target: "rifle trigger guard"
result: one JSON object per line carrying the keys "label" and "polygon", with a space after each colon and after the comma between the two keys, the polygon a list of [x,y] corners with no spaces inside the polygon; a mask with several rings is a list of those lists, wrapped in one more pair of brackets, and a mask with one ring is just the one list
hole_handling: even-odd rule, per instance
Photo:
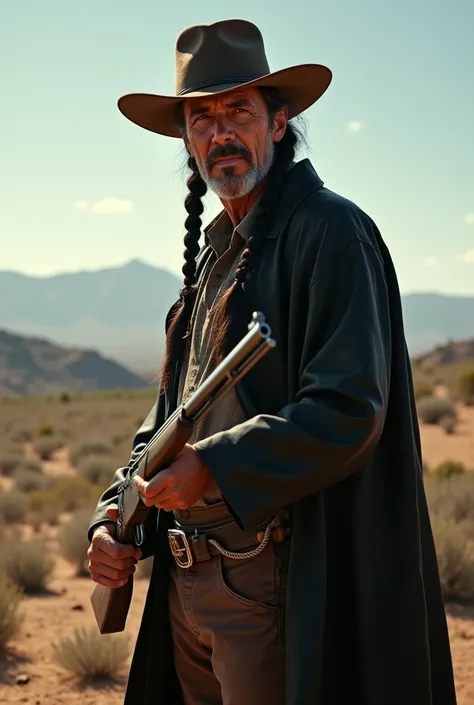
{"label": "rifle trigger guard", "polygon": [[144,541],[145,537],[145,532],[144,525],[145,524],[142,523],[138,524],[134,527],[134,541],[136,546],[138,547],[142,545]]}

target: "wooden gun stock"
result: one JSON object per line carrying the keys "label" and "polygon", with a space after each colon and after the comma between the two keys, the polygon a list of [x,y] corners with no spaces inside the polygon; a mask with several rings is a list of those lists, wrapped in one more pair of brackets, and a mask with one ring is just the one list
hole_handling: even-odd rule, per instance
{"label": "wooden gun stock", "polygon": [[[90,599],[99,630],[103,634],[119,632],[124,630],[133,594],[134,576],[132,573],[125,585],[117,588],[111,588],[98,584],[94,587]],[[168,466],[182,449],[190,437],[192,430],[192,425],[180,414],[163,428],[156,441],[156,446],[150,449],[140,462],[136,473],[146,479],[150,479],[161,469]],[[119,496],[119,517],[117,523],[116,539],[121,543],[132,543],[138,546],[144,541],[144,535],[136,532],[136,527],[143,531],[142,527],[151,509],[143,504],[132,482],[125,482]]]}

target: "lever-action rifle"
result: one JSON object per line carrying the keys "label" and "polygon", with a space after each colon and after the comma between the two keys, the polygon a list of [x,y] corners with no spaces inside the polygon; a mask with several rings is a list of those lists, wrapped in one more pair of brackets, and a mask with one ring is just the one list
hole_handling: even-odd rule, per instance
{"label": "lever-action rifle", "polygon": [[[151,508],[144,505],[133,481],[135,474],[148,481],[171,464],[190,438],[195,422],[205,416],[227,390],[234,386],[277,343],[271,338],[271,330],[262,313],[255,312],[248,327],[248,332],[184,404],[178,407],[129,465],[129,471],[118,492],[118,514],[115,539],[121,543],[139,546],[144,542],[144,525]],[[110,588],[97,584],[91,595],[91,603],[101,634],[124,631],[133,592],[133,573],[125,585],[118,588]]]}

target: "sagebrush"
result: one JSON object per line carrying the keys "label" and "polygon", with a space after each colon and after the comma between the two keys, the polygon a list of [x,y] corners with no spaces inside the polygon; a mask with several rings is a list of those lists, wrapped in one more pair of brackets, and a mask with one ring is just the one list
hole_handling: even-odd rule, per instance
{"label": "sagebrush", "polygon": [[18,539],[12,539],[0,547],[0,570],[17,586],[26,594],[42,593],[46,591],[54,568],[54,558],[48,545],[43,541],[39,539],[24,540]]}
{"label": "sagebrush", "polygon": [[125,665],[130,653],[129,648],[129,641],[127,635],[103,635],[94,628],[76,628],[72,636],[63,638],[53,645],[52,654],[54,661],[64,669],[83,679],[110,678],[118,674]]}
{"label": "sagebrush", "polygon": [[23,617],[20,612],[20,607],[22,596],[22,591],[7,577],[5,573],[0,572],[0,653],[7,648],[12,638],[16,636],[22,625],[23,621]]}
{"label": "sagebrush", "polygon": [[25,519],[27,510],[28,502],[26,495],[18,490],[11,490],[6,492],[0,493],[0,518],[7,524],[14,524],[23,522]]}
{"label": "sagebrush", "polygon": [[62,526],[59,536],[59,542],[60,548],[65,559],[73,565],[77,576],[88,576],[87,563],[87,550],[90,544],[87,535],[87,530],[90,524],[93,512],[93,508],[78,511]]}

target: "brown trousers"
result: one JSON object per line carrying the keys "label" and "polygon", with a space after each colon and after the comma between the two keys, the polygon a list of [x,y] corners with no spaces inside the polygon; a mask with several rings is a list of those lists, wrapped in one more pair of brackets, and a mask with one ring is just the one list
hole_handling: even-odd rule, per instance
{"label": "brown trousers", "polygon": [[[218,555],[202,562],[195,563],[189,568],[182,568],[172,563],[170,587],[170,618],[174,649],[175,668],[182,687],[185,705],[284,705],[284,607],[289,543],[288,539],[281,543],[270,542],[257,556],[240,560]],[[216,518],[223,509],[212,507],[190,511],[202,519]],[[242,550],[236,541],[233,547],[222,542],[226,549],[233,551]],[[219,528],[207,533],[219,541]]]}

